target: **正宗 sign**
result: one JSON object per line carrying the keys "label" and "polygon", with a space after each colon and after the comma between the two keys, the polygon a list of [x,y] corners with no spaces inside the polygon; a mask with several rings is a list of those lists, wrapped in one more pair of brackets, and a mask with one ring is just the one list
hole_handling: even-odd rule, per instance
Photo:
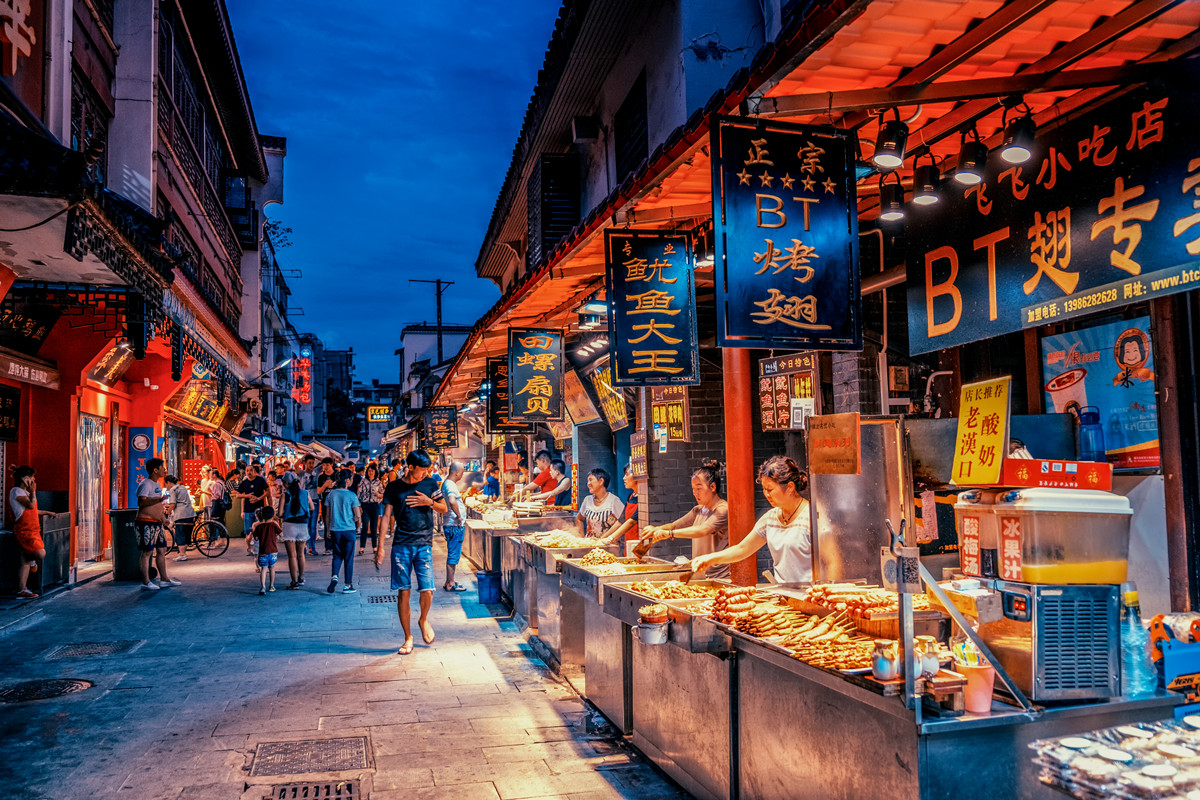
{"label": "\u6b63\u5b97 sign", "polygon": [[509,390],[508,359],[503,357],[487,358],[487,375],[490,386],[487,403],[487,433],[492,434],[526,434],[533,433],[534,427],[531,423],[515,422],[508,416],[509,399]]}
{"label": "\u6b63\u5b97 sign", "polygon": [[443,451],[456,448],[458,443],[457,409],[453,407],[439,407],[435,406],[424,410],[424,428],[423,447],[430,452],[439,453]]}
{"label": "\u6b63\u5b97 sign", "polygon": [[854,475],[861,474],[861,443],[860,414],[855,412],[813,416],[808,419],[808,431],[809,467],[811,472],[817,474],[841,474]]}
{"label": "\u6b63\u5b97 sign", "polygon": [[540,422],[550,420],[563,421],[563,400],[562,377],[564,367],[562,331],[556,330],[510,329],[508,358],[509,388],[508,415],[513,421]]}
{"label": "\u6b63\u5b97 sign", "polygon": [[693,385],[700,384],[692,244],[690,235],[609,229],[605,232],[607,297],[610,308],[609,328],[610,332],[613,382],[615,386]]}
{"label": "\u6b63\u5b97 sign", "polygon": [[1099,414],[1107,459],[1116,468],[1158,468],[1160,459],[1155,379],[1149,317],[1141,317],[1042,338],[1042,357],[1046,408],[1059,413],[1070,412],[1078,416],[1084,407],[1094,407]]}
{"label": "\u6b63\u5b97 sign", "polygon": [[995,485],[999,483],[1003,460],[1008,451],[1008,436],[1011,394],[1010,390],[1011,376],[969,384],[962,386],[951,482],[957,485]]}
{"label": "\u6b63\u5b97 sign", "polygon": [[856,195],[852,144],[845,131],[740,118],[720,118],[712,134],[718,341],[719,346],[833,350],[860,350],[862,346]]}
{"label": "\u6b63\u5b97 sign", "polygon": [[806,420],[818,411],[815,393],[817,382],[817,358],[814,352],[787,356],[760,359],[758,393],[760,408],[760,417],[763,430],[805,430]]}
{"label": "\u6b63\u5b97 sign", "polygon": [[941,204],[909,210],[907,228],[909,236],[908,291],[910,352],[920,354],[1200,287],[1200,157],[1193,143],[1200,124],[1200,108],[1192,99],[1198,71],[1179,63],[1183,79],[1157,81],[1124,95],[1095,112],[1038,135],[1038,150],[1028,165],[993,165],[984,182],[965,191],[945,189]]}
{"label": "\u6b63\u5b97 sign", "polygon": [[668,441],[691,442],[688,394],[687,388],[682,386],[671,387],[655,387],[651,389],[651,417],[656,439],[660,429],[666,429]]}

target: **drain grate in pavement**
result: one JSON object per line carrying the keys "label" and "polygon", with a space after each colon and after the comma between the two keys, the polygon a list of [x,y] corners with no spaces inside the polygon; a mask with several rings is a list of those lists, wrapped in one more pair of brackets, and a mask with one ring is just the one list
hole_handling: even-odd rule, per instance
{"label": "drain grate in pavement", "polygon": [[375,604],[390,603],[396,603],[399,597],[395,594],[386,594],[384,595],[371,595],[369,598],[369,603]]}
{"label": "drain grate in pavement", "polygon": [[359,780],[352,781],[290,783],[272,787],[271,794],[264,796],[264,800],[360,800],[366,797],[362,794]]}
{"label": "drain grate in pavement", "polygon": [[94,685],[91,681],[71,679],[50,679],[46,680],[31,681],[20,683],[0,691],[0,703],[13,703],[49,699],[84,691]]}
{"label": "drain grate in pavement", "polygon": [[120,640],[108,642],[88,642],[73,644],[60,645],[49,650],[43,658],[49,660],[94,657],[118,655],[131,653],[144,644],[146,640]]}
{"label": "drain grate in pavement", "polygon": [[267,776],[286,775],[310,772],[330,772],[368,768],[367,737],[347,737],[315,740],[306,740],[282,742],[263,742],[258,745],[250,776]]}

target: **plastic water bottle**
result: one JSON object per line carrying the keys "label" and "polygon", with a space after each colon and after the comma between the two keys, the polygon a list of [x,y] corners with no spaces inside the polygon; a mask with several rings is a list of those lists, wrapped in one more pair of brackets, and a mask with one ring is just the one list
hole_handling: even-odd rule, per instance
{"label": "plastic water bottle", "polygon": [[1127,696],[1152,694],[1156,691],[1158,683],[1157,671],[1151,659],[1149,648],[1149,635],[1141,621],[1138,593],[1134,584],[1128,582],[1124,595],[1124,609],[1121,626],[1122,692]]}
{"label": "plastic water bottle", "polygon": [[1081,410],[1079,436],[1081,461],[1102,462],[1107,462],[1103,428],[1099,420],[1099,409],[1093,406],[1086,406]]}

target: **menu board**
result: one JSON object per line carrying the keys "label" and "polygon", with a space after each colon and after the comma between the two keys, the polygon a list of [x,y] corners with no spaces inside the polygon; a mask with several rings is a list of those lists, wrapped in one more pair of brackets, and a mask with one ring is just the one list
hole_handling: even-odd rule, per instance
{"label": "menu board", "polygon": [[804,430],[807,419],[818,412],[816,393],[818,379],[817,356],[814,352],[781,357],[765,358],[759,361],[758,395],[762,430]]}
{"label": "menu board", "polygon": [[644,480],[648,477],[647,460],[647,435],[645,431],[640,431],[630,434],[630,464],[632,477],[636,480]]}
{"label": "menu board", "polygon": [[651,388],[651,417],[656,439],[662,429],[666,429],[668,441],[691,442],[689,405],[687,387],[683,386]]}

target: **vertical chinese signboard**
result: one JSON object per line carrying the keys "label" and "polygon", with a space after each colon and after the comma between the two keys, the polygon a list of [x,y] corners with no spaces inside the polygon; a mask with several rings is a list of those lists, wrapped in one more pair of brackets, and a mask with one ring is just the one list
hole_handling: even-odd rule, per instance
{"label": "vertical chinese signboard", "polygon": [[292,371],[293,382],[292,395],[293,400],[302,405],[309,405],[312,401],[312,349],[304,345],[301,349],[299,358],[294,361],[294,367]]}
{"label": "vertical chinese signboard", "polygon": [[951,482],[952,484],[989,486],[999,484],[1003,459],[1007,453],[1010,409],[1010,376],[962,386]]}
{"label": "vertical chinese signboard", "polygon": [[605,235],[607,296],[611,314],[609,322],[612,360],[611,365],[613,386],[699,385],[699,367],[692,243],[690,235],[608,230]]}
{"label": "vertical chinese signboard", "polygon": [[455,449],[458,445],[457,409],[453,407],[435,407],[424,410],[424,436],[423,447],[431,453],[440,453],[447,450]]}
{"label": "vertical chinese signboard", "polygon": [[18,388],[0,385],[0,442],[14,442],[18,441],[21,390]]}
{"label": "vertical chinese signboard", "polygon": [[508,370],[508,358],[487,358],[487,376],[490,387],[487,403],[487,432],[491,434],[528,434],[534,432],[534,427],[531,423],[515,422],[508,415],[510,385]]}
{"label": "vertical chinese signboard", "polygon": [[759,374],[758,393],[762,430],[805,430],[807,419],[819,411],[816,398],[818,360],[814,352],[781,357],[764,358],[759,361]]}
{"label": "vertical chinese signboard", "polygon": [[638,431],[630,435],[630,463],[632,477],[636,480],[646,480],[648,476],[647,457],[647,435],[645,431]]}
{"label": "vertical chinese signboard", "polygon": [[509,417],[515,421],[538,422],[563,420],[563,397],[562,378],[564,366],[562,331],[556,330],[510,329],[508,363],[510,387],[508,407]]}
{"label": "vertical chinese signboard", "polygon": [[911,208],[907,223],[910,245],[907,278],[910,349],[916,355],[1200,287],[1200,153],[1195,146],[1195,133],[1200,127],[1200,107],[1193,100],[1197,69],[1180,63],[1181,79],[1152,83],[1124,95],[1100,109],[1038,136],[1038,150],[1029,164],[992,169],[984,182],[965,191],[947,190],[937,207]]}
{"label": "vertical chinese signboard", "polygon": [[691,436],[687,387],[656,387],[651,390],[651,417],[656,439],[660,430],[666,430],[668,441],[691,442]]}
{"label": "vertical chinese signboard", "polygon": [[861,350],[862,344],[856,198],[852,146],[846,133],[832,129],[782,124],[735,118],[721,118],[712,133],[719,346],[833,350]]}

